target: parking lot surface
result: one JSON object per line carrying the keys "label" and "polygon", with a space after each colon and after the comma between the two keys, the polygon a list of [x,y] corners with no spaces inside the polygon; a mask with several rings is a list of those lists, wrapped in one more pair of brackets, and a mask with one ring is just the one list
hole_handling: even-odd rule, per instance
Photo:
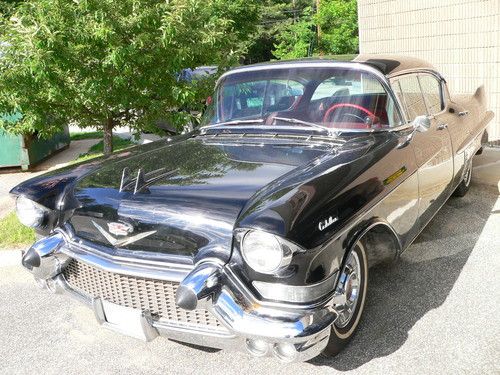
{"label": "parking lot surface", "polygon": [[397,263],[389,267],[371,270],[369,292],[365,314],[358,333],[349,347],[336,358],[328,359],[320,358],[305,363],[283,364],[272,358],[256,359],[244,353],[196,349],[160,338],[146,343],[101,328],[96,322],[91,310],[66,296],[54,295],[36,288],[30,275],[18,266],[0,265],[0,373],[5,374],[227,374],[331,374],[336,372],[363,374],[500,374],[500,199],[494,192],[474,185],[465,199],[451,198]]}

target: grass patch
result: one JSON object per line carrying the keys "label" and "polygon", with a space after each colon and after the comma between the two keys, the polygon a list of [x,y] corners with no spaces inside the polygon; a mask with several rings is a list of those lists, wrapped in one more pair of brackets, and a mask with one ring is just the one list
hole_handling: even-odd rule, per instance
{"label": "grass patch", "polygon": [[[80,162],[98,157],[103,155],[103,140],[90,147],[87,153],[81,154],[78,157],[74,162]],[[117,136],[113,136],[113,148],[114,152],[122,150],[137,145],[130,140],[126,139]]]}
{"label": "grass patch", "polygon": [[103,132],[101,131],[94,131],[92,132],[88,132],[74,133],[70,135],[71,141],[83,140],[88,139],[102,139],[103,137]]}
{"label": "grass patch", "polygon": [[24,246],[31,245],[35,240],[35,231],[31,228],[29,228],[20,223],[18,219],[16,214],[12,212],[0,220],[0,248],[18,248]]}

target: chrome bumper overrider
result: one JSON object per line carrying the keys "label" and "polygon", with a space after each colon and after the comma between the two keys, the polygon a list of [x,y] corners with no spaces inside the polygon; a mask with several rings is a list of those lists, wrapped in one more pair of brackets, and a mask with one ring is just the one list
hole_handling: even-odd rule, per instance
{"label": "chrome bumper overrider", "polygon": [[116,258],[70,241],[63,232],[58,232],[37,242],[23,255],[23,265],[32,272],[39,285],[55,293],[67,293],[94,309],[97,320],[103,325],[119,331],[120,329],[107,322],[103,307],[103,300],[86,295],[75,289],[67,282],[62,272],[72,258],[100,269],[121,274],[180,282],[176,296],[176,304],[186,310],[202,308],[213,314],[224,327],[224,330],[212,330],[207,327],[192,327],[174,322],[152,319],[150,311],[142,311],[140,322],[144,340],[150,340],[159,335],[175,340],[198,345],[229,350],[246,350],[255,356],[274,356],[284,361],[304,361],[319,355],[328,343],[330,328],[338,315],[330,303],[314,307],[294,307],[260,302],[225,265],[212,260],[200,263],[195,268],[157,262],[135,262],[131,259]]}

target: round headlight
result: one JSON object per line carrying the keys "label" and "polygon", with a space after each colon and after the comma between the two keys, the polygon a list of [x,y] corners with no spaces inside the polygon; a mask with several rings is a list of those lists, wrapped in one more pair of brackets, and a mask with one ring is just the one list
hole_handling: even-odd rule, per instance
{"label": "round headlight", "polygon": [[243,238],[241,246],[242,255],[249,266],[257,272],[269,274],[276,272],[282,265],[284,257],[284,253],[281,245],[276,236],[265,232],[255,231],[249,231]]}
{"label": "round headlight", "polygon": [[37,227],[42,225],[45,216],[45,212],[42,207],[35,202],[26,198],[21,196],[17,198],[16,203],[16,211],[19,221],[24,225],[30,227]]}

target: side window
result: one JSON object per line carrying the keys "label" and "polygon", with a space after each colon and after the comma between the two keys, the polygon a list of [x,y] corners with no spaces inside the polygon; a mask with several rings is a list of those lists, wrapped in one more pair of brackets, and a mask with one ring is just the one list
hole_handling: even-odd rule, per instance
{"label": "side window", "polygon": [[401,103],[402,107],[403,110],[408,118],[409,118],[409,114],[408,114],[407,110],[403,96],[401,88],[399,81],[396,80],[391,82],[391,85],[396,96],[399,102]]}
{"label": "side window", "polygon": [[400,95],[402,96],[403,102],[403,106],[404,106],[410,121],[412,121],[418,116],[427,115],[427,108],[421,91],[420,86],[418,79],[416,75],[401,77],[398,81],[400,85],[401,91]]}
{"label": "side window", "polygon": [[438,113],[442,111],[441,88],[440,83],[435,77],[428,74],[419,75],[419,78],[421,89],[430,115]]}

